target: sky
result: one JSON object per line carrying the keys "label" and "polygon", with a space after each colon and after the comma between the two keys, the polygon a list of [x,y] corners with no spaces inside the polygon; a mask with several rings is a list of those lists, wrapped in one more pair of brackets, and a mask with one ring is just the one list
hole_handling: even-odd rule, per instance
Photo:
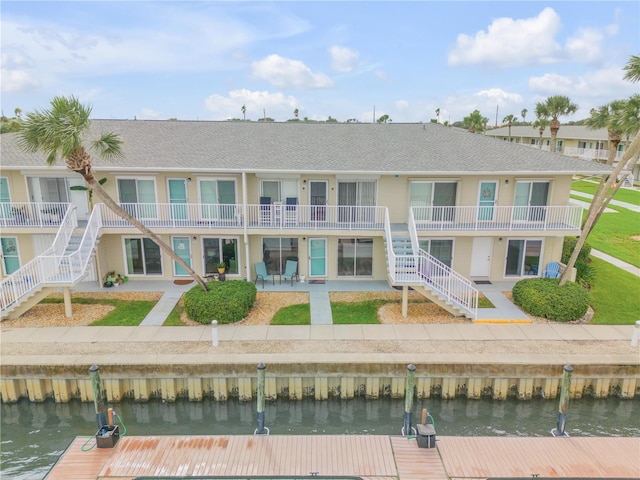
{"label": "sky", "polygon": [[280,122],[295,118],[296,108],[299,119],[371,122],[386,114],[392,122],[428,122],[439,115],[440,122],[460,121],[476,109],[494,125],[510,114],[533,121],[536,104],[553,95],[566,95],[580,108],[564,121],[585,119],[591,109],[639,92],[639,86],[623,79],[623,68],[632,55],[640,54],[640,2],[636,1],[471,1],[258,1],[104,1],[39,2],[2,0],[0,4],[1,50],[1,113],[13,117],[16,107],[25,112],[46,108],[54,95],[73,95],[93,108],[92,119],[136,119],[223,120],[243,117],[242,106],[246,106],[246,119],[256,121],[264,116]]}

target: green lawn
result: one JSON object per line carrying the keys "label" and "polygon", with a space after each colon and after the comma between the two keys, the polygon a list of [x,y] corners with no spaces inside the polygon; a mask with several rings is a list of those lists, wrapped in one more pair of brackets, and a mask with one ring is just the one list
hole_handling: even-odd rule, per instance
{"label": "green lawn", "polygon": [[[635,205],[640,205],[640,193],[639,191],[622,188],[620,188],[613,199]],[[571,188],[573,190],[593,195],[596,192],[598,184],[585,181],[577,181],[572,183]]]}
{"label": "green lawn", "polygon": [[183,307],[177,304],[170,313],[166,320],[164,321],[163,326],[186,326],[180,319],[181,314]]}
{"label": "green lawn", "polygon": [[621,207],[609,206],[619,213],[606,213],[602,214],[588,238],[587,241],[593,248],[640,268],[640,241],[631,238],[640,236],[640,214]]}
{"label": "green lawn", "polygon": [[593,266],[596,270],[596,275],[590,292],[591,304],[595,312],[591,324],[633,324],[640,319],[640,278],[599,259],[591,257]]}
{"label": "green lawn", "polygon": [[271,325],[310,325],[311,321],[310,310],[310,305],[308,304],[298,304],[285,307],[276,312],[271,322]]}
{"label": "green lawn", "polygon": [[[157,302],[155,301],[135,301],[111,299],[80,297],[72,298],[72,303],[89,305],[96,304],[111,305],[116,307],[101,319],[89,324],[93,326],[138,326]],[[62,303],[65,301],[60,298],[45,298],[40,303]]]}
{"label": "green lawn", "polygon": [[346,303],[332,303],[331,306],[332,315],[334,324],[380,324],[377,313],[378,309],[389,301],[383,300],[371,300],[369,301]]}

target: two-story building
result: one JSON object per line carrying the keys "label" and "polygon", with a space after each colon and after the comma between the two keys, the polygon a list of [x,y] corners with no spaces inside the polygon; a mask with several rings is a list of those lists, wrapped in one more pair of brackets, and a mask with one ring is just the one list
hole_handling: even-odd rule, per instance
{"label": "two-story building", "polygon": [[[91,139],[113,130],[124,138],[124,158],[110,163],[93,156],[93,168],[96,179],[106,179],[102,187],[130,213],[158,234],[201,276],[215,275],[218,262],[227,264],[227,279],[255,280],[255,263],[264,262],[269,274],[281,275],[288,259],[298,261],[298,274],[312,281],[351,280],[355,282],[386,279],[394,286],[411,287],[439,297],[458,314],[474,317],[474,281],[514,280],[540,275],[546,263],[560,259],[564,236],[580,234],[581,208],[568,203],[573,174],[602,175],[612,171],[608,166],[434,124],[327,124],[178,121],[93,120]],[[2,255],[2,307],[6,314],[33,291],[76,284],[82,281],[103,282],[107,271],[117,271],[133,282],[140,280],[173,280],[185,277],[186,272],[138,230],[99,203],[92,207],[81,176],[68,170],[62,160],[55,167],[47,167],[44,155],[24,153],[16,143],[16,134],[3,134],[1,139],[0,216]]]}
{"label": "two-story building", "polygon": [[[607,129],[591,129],[583,125],[561,125],[556,140],[556,152],[569,156],[606,163],[609,157],[610,143]],[[485,135],[516,143],[520,143],[548,151],[551,149],[551,133],[548,127],[543,130],[541,139],[538,127],[518,125],[510,128],[505,126],[487,130]],[[622,137],[620,142],[616,147],[614,162],[622,159],[625,151],[631,143],[632,138]],[[628,181],[632,184],[640,179],[640,166],[635,164],[629,167],[632,176]]]}

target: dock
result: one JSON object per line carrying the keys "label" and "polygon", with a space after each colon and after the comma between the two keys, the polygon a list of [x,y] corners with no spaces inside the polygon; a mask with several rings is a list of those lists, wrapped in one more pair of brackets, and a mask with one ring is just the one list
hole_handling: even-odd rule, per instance
{"label": "dock", "polygon": [[433,480],[507,478],[640,478],[640,438],[624,437],[438,437],[435,448],[420,448],[414,437],[376,435],[258,436],[124,436],[111,448],[95,448],[85,451],[95,440],[90,437],[76,437],[52,468],[45,480],[133,480],[138,477],[163,478],[195,476],[210,479],[233,476],[248,480],[262,476],[332,477],[336,478],[359,477],[365,480]]}

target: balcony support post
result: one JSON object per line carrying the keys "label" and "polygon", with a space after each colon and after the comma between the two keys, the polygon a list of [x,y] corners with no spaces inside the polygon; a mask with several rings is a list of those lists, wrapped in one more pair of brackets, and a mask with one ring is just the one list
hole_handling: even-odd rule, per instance
{"label": "balcony support post", "polygon": [[408,315],[408,285],[403,285],[402,294],[402,317],[406,318]]}
{"label": "balcony support post", "polygon": [[63,294],[65,310],[65,315],[67,318],[71,318],[73,314],[72,309],[70,287],[63,287]]}

